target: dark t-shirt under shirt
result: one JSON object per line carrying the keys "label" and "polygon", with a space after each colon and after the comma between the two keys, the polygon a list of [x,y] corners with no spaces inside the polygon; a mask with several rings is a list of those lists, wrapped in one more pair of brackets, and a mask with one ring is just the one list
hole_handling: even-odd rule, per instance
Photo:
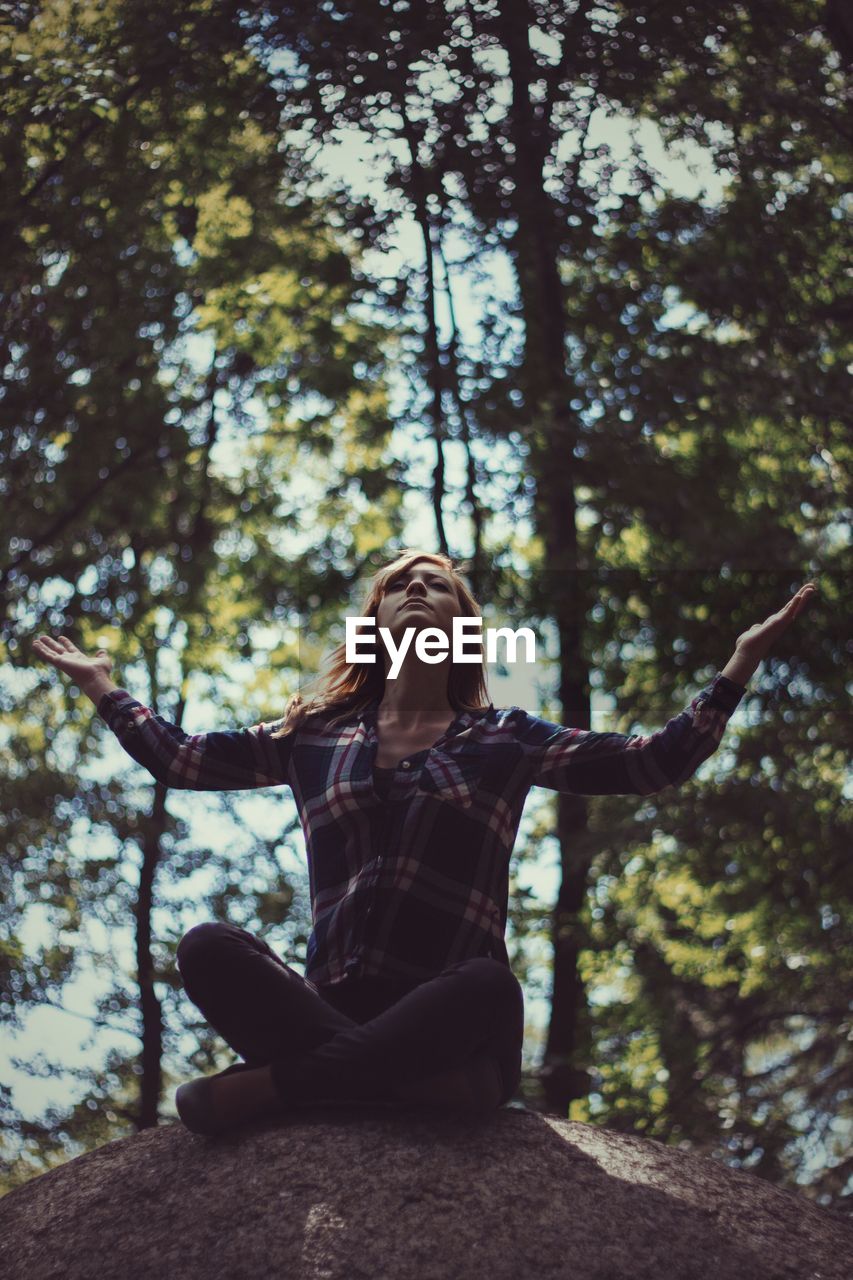
{"label": "dark t-shirt under shirt", "polygon": [[376,792],[382,799],[387,799],[393,778],[396,771],[395,767],[381,768],[374,766],[373,773],[374,785]]}

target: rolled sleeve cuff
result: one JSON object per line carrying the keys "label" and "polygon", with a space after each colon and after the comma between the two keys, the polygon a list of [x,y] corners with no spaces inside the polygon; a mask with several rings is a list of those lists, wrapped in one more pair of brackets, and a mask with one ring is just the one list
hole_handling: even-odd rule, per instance
{"label": "rolled sleeve cuff", "polygon": [[128,704],[138,705],[136,701],[124,688],[118,688],[104,693],[99,700],[96,707],[96,712],[107,724],[111,729],[115,728],[116,724],[122,720],[122,712],[127,709]]}
{"label": "rolled sleeve cuff", "polygon": [[732,713],[741,700],[746,691],[746,686],[733,681],[719,672],[713,678],[709,695],[710,700],[715,704]]}

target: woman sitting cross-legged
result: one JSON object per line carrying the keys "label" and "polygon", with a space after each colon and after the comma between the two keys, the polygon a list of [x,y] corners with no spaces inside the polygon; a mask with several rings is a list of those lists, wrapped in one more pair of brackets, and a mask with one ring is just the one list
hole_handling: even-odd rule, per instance
{"label": "woman sitting cross-legged", "polygon": [[[66,637],[38,637],[33,651],[77,682],[128,753],[165,786],[202,791],[290,786],[305,835],[313,921],[303,977],[254,935],[225,921],[198,924],[178,944],[177,963],[188,997],[242,1060],[225,1071],[178,1087],[178,1115],[192,1131],[210,1133],[319,1102],[430,1106],[489,1113],[512,1099],[520,1080],[524,1014],[521,986],[510,968],[505,942],[510,858],[526,797],[532,785],[575,794],[651,794],[684,781],[715,751],[749,677],[774,638],[798,615],[816,589],[809,583],[782,610],[740,637],[728,666],[661,730],[647,738],[564,727],[514,707],[497,709],[487,698],[484,664],[452,661],[452,650],[424,663],[411,642],[394,676],[387,646],[380,646],[375,663],[347,662],[344,644],[337,649],[319,692],[307,702],[294,694],[281,720],[235,731],[187,734],[113,684],[106,652],[88,658]],[[433,629],[450,639],[454,617],[480,618],[480,609],[450,559],[410,550],[376,573],[361,612],[390,634],[398,656],[407,630]]]}

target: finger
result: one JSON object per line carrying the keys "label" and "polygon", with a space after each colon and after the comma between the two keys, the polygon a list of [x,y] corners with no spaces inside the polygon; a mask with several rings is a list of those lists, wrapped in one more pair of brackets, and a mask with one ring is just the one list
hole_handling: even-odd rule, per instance
{"label": "finger", "polygon": [[808,584],[800,590],[790,603],[794,606],[792,611],[794,617],[798,617],[805,609],[809,604],[816,594],[816,589],[810,584]]}

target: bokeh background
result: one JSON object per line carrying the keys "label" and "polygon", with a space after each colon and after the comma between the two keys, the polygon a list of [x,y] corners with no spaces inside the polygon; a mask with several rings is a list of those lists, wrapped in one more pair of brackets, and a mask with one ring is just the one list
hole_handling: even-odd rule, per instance
{"label": "bokeh background", "polygon": [[490,669],[490,697],[571,726],[649,734],[686,707],[730,657],[736,637],[813,579],[820,595],[757,670],[716,754],[687,783],[652,796],[579,797],[532,790],[513,858],[509,951],[527,1001],[523,1104],[701,1151],[839,1209],[851,1206],[853,1102],[850,715],[850,71],[853,19],[835,0],[591,3],[587,0],[48,1],[2,4],[0,512],[0,958],[2,1185],[8,1188],[86,1149],[172,1118],[174,1085],[231,1060],[182,996],[174,965],[175,943],[191,923],[222,916],[260,933],[301,972],[311,917],[302,836],[288,789],[216,794],[166,791],[127,757],[81,692],[30,653],[39,632],[110,650],[116,682],[190,733],[271,721],[320,668],[375,570],[404,547],[447,551],[464,563],[488,625],[533,626],[541,642],[535,666]]}

